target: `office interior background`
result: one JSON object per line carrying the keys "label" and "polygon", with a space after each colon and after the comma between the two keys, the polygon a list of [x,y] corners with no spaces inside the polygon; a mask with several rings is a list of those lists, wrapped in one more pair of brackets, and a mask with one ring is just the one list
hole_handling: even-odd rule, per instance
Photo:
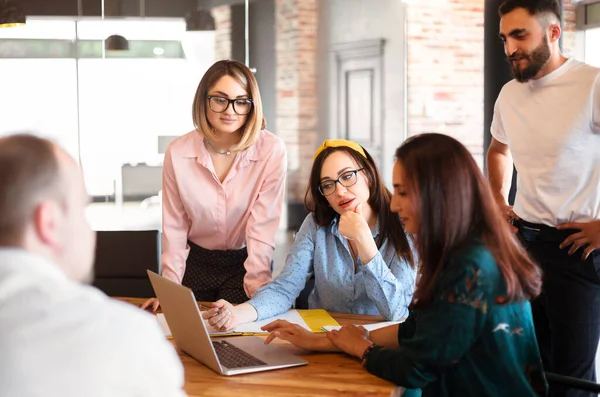
{"label": "office interior background", "polygon": [[[14,0],[28,17],[25,26],[0,30],[0,135],[26,131],[52,138],[65,147],[81,164],[89,194],[94,198],[87,212],[94,230],[160,229],[161,164],[166,146],[175,137],[193,130],[191,108],[194,92],[205,70],[216,60],[232,57],[253,67],[259,83],[269,129],[286,142],[289,159],[288,188],[282,230],[295,229],[304,216],[302,203],[314,150],[325,138],[347,138],[359,142],[375,156],[389,185],[394,151],[406,137],[425,132],[440,132],[454,136],[467,146],[483,169],[484,165],[485,137],[484,112],[484,52],[501,50],[499,39],[492,50],[486,43],[484,30],[498,28],[483,25],[490,7],[496,9],[500,1],[468,0],[249,0],[56,0]],[[600,27],[583,30],[575,25],[576,2],[564,0],[564,53],[600,67]],[[128,51],[105,49],[108,36],[120,35],[127,41]]]}

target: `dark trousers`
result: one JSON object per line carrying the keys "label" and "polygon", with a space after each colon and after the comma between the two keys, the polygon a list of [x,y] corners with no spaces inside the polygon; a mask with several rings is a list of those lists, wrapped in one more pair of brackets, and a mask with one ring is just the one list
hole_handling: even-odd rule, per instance
{"label": "dark trousers", "polygon": [[[581,259],[583,247],[572,255],[568,255],[569,247],[560,250],[559,246],[566,237],[579,230],[560,231],[551,227],[518,221],[520,239],[528,251],[540,266],[543,272],[542,294],[531,302],[534,324],[545,371],[591,381],[596,381],[595,362],[600,330],[600,250],[595,250],[585,261]],[[550,396],[591,397],[593,393],[550,386]]]}
{"label": "dark trousers", "polygon": [[190,250],[186,264],[186,268],[182,282],[183,285],[191,289],[194,293],[196,300],[212,302],[222,298],[234,304],[245,302],[249,299],[244,291],[243,283],[246,272],[244,262],[248,256],[246,248],[238,250],[209,250],[188,241]]}

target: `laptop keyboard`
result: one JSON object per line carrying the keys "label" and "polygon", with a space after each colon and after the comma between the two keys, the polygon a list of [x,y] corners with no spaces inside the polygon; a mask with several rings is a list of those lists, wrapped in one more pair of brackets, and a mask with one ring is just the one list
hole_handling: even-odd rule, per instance
{"label": "laptop keyboard", "polygon": [[222,365],[228,368],[236,368],[266,365],[266,363],[247,353],[226,341],[213,341],[212,343],[221,364]]}

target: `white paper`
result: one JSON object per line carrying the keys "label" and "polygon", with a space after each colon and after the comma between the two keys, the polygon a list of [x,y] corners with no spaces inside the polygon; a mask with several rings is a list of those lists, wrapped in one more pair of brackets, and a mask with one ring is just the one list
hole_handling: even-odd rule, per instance
{"label": "white paper", "polygon": [[[403,321],[389,321],[385,322],[382,322],[370,324],[361,324],[362,326],[370,332],[378,329],[397,324],[401,323]],[[324,326],[323,329],[327,331],[335,330],[339,330],[342,326]]]}
{"label": "white paper", "polygon": [[[310,329],[300,315],[296,310],[290,310],[282,314],[268,319],[260,321],[247,323],[238,325],[234,330],[221,332],[216,330],[209,324],[207,320],[203,320],[210,335],[219,335],[235,333],[266,333],[266,331],[261,330],[261,327],[268,324],[273,321],[280,319],[289,321],[291,323],[297,324],[310,331]],[[171,337],[172,335],[165,317],[163,313],[158,313],[156,317],[165,337]]]}
{"label": "white paper", "polygon": [[259,321],[242,324],[238,325],[235,329],[236,332],[249,333],[265,333],[266,331],[261,330],[261,327],[279,319],[286,320],[291,323],[293,323],[301,326],[307,330],[311,331],[299,313],[295,310],[289,310],[283,314]]}

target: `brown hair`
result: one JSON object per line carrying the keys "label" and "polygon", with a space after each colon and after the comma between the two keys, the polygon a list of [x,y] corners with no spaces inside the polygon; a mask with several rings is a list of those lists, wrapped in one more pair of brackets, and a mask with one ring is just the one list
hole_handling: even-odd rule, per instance
{"label": "brown hair", "polygon": [[376,242],[379,249],[385,240],[389,239],[399,256],[415,267],[413,255],[405,232],[398,216],[390,211],[391,193],[385,186],[373,159],[369,153],[363,148],[366,158],[356,151],[348,147],[340,146],[338,147],[327,147],[316,158],[313,163],[310,175],[309,182],[305,196],[305,208],[312,213],[317,224],[321,226],[327,226],[339,215],[329,204],[326,198],[319,192],[318,188],[320,183],[322,166],[328,156],[334,152],[342,151],[350,155],[359,167],[363,169],[368,181],[370,195],[368,203],[377,215],[379,223],[379,235]]}
{"label": "brown hair", "polygon": [[42,200],[52,198],[64,204],[65,195],[62,183],[64,179],[59,161],[57,157],[57,147],[50,141],[27,134],[19,134],[0,139],[0,245],[7,246],[17,246],[21,244],[24,233],[28,223],[32,218],[36,207]]}
{"label": "brown hair", "polygon": [[421,267],[414,298],[414,307],[423,307],[432,301],[436,280],[453,254],[478,238],[492,253],[505,280],[507,289],[506,302],[533,298],[539,294],[541,286],[541,271],[518,242],[508,223],[497,208],[488,184],[470,153],[460,142],[448,136],[439,134],[422,134],[408,139],[396,150],[396,157],[404,171],[405,188],[413,195],[419,222],[417,241]]}
{"label": "brown hair", "polygon": [[240,62],[232,60],[222,60],[213,64],[205,73],[200,82],[196,91],[193,103],[192,115],[195,128],[211,140],[217,140],[208,121],[206,114],[208,110],[208,92],[217,82],[221,78],[226,75],[234,78],[248,94],[253,103],[252,107],[242,128],[242,136],[240,141],[233,151],[242,151],[250,147],[257,140],[261,130],[266,129],[266,120],[263,114],[263,109],[258,84],[254,75],[250,69]]}

